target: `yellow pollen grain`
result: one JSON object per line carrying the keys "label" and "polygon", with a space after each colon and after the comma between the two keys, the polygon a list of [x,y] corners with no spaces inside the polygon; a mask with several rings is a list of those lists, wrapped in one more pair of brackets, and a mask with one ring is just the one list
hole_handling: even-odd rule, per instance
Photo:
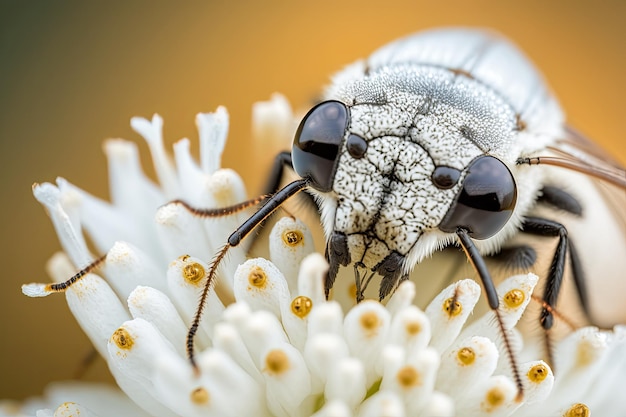
{"label": "yellow pollen grain", "polygon": [[122,328],[118,328],[111,337],[112,341],[122,350],[130,350],[134,343],[133,339],[126,329]]}
{"label": "yellow pollen grain", "polygon": [[576,403],[578,404],[575,404],[566,411],[563,415],[563,417],[588,417],[591,415],[590,410],[587,405],[580,403]]}
{"label": "yellow pollen grain", "polygon": [[504,295],[503,300],[505,304],[508,308],[516,308],[520,307],[523,303],[525,299],[525,295],[523,291],[519,289],[514,289],[509,291]]}
{"label": "yellow pollen grain", "polygon": [[210,398],[208,391],[204,388],[202,387],[198,387],[191,392],[190,397],[192,403],[199,405],[203,405],[208,403]]}
{"label": "yellow pollen grain", "polygon": [[498,387],[494,387],[488,391],[485,396],[485,400],[483,404],[484,409],[489,412],[501,406],[505,401],[506,397],[504,392]]}
{"label": "yellow pollen grain", "polygon": [[401,368],[396,375],[396,378],[399,384],[403,388],[410,388],[414,386],[421,385],[421,379],[419,374],[416,369],[408,365]]}
{"label": "yellow pollen grain", "polygon": [[475,361],[476,355],[473,349],[469,347],[462,347],[457,353],[457,359],[461,365],[465,366],[472,365]]}
{"label": "yellow pollen grain", "polygon": [[548,375],[548,369],[546,365],[542,364],[537,364],[530,368],[527,374],[529,381],[536,383],[540,383],[544,381]]}
{"label": "yellow pollen grain", "polygon": [[288,370],[290,366],[289,359],[285,352],[278,349],[274,349],[268,353],[265,359],[265,369],[269,374],[278,375],[282,374]]}
{"label": "yellow pollen grain", "polygon": [[285,231],[282,235],[282,239],[285,244],[290,247],[294,247],[302,243],[303,243],[304,237],[302,233],[298,230],[288,230],[290,231]]}
{"label": "yellow pollen grain", "polygon": [[250,271],[248,278],[249,284],[254,287],[259,288],[264,288],[267,282],[267,276],[265,272],[262,268],[258,266],[254,266]]}
{"label": "yellow pollen grain", "polygon": [[309,313],[313,307],[313,303],[311,299],[305,296],[299,296],[294,298],[291,304],[291,309],[294,315],[301,318],[305,318]]}
{"label": "yellow pollen grain", "polygon": [[462,311],[462,307],[461,303],[457,300],[452,299],[454,298],[449,298],[444,301],[443,306],[444,311],[448,314],[449,317],[454,317],[459,315]]}
{"label": "yellow pollen grain", "polygon": [[417,321],[411,321],[407,323],[406,322],[405,329],[406,333],[411,336],[414,336],[421,332],[422,328],[421,324]]}
{"label": "yellow pollen grain", "polygon": [[375,312],[371,311],[367,311],[362,314],[359,321],[361,325],[366,332],[372,332],[376,330],[380,325],[380,320],[378,316]]}
{"label": "yellow pollen grain", "polygon": [[205,268],[200,264],[196,262],[185,265],[182,270],[182,274],[185,281],[192,284],[196,284],[200,282],[204,278],[205,274]]}

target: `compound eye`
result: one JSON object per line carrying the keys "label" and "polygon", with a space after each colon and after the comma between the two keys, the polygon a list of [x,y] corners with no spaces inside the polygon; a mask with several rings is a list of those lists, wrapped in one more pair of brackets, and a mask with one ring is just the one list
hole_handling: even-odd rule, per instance
{"label": "compound eye", "polygon": [[515,181],[510,171],[504,163],[492,156],[481,156],[474,160],[468,168],[468,172],[463,181],[462,188],[456,198],[455,202],[444,218],[439,227],[444,232],[454,233],[460,228],[465,228],[473,239],[486,239],[494,235],[503,228],[511,216],[515,206],[517,194]]}
{"label": "compound eye", "polygon": [[344,139],[348,121],[348,110],[343,103],[336,101],[325,101],[310,110],[298,127],[294,140],[292,150],[292,163],[297,174],[310,180],[310,184],[316,189],[324,192],[331,191],[340,148]]}

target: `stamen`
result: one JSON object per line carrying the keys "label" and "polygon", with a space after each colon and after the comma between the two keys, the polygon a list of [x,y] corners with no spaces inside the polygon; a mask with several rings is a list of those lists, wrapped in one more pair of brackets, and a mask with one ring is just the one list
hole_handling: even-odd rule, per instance
{"label": "stamen", "polygon": [[421,379],[420,375],[414,367],[408,365],[401,368],[397,373],[396,377],[398,382],[401,387],[406,388],[410,388],[414,386],[421,385]]}
{"label": "stamen", "polygon": [[462,307],[461,303],[457,300],[456,301],[456,297],[452,297],[445,300],[443,304],[443,310],[447,313],[449,317],[454,317],[459,315],[462,311]]}
{"label": "stamen", "polygon": [[264,288],[266,284],[267,280],[267,276],[265,272],[262,268],[258,266],[254,266],[251,270],[248,277],[248,281],[251,286],[259,288]]}
{"label": "stamen", "polygon": [[313,307],[313,303],[311,299],[305,296],[299,296],[294,298],[291,304],[291,311],[297,316],[301,318],[305,318],[309,313]]}
{"label": "stamen", "polygon": [[290,367],[289,359],[285,352],[278,349],[274,349],[268,353],[265,359],[265,370],[269,373],[275,375],[279,375],[287,371]]}
{"label": "stamen", "polygon": [[506,395],[500,387],[494,387],[487,391],[485,395],[483,406],[486,410],[486,411],[490,412],[504,404],[506,399]]}
{"label": "stamen", "polygon": [[503,300],[506,306],[510,308],[516,308],[522,305],[525,299],[525,295],[523,291],[519,289],[514,289],[509,291],[504,295]]}
{"label": "stamen", "polygon": [[463,347],[457,351],[457,358],[460,364],[465,366],[470,365],[472,365],[475,361],[476,357],[475,353],[473,349],[469,347]]}
{"label": "stamen", "polygon": [[184,280],[191,284],[198,284],[206,275],[205,268],[199,263],[195,262],[185,265],[182,270],[182,273]]}
{"label": "stamen", "polygon": [[282,238],[285,244],[292,247],[299,245],[303,241],[304,237],[302,233],[300,231],[296,230],[290,230],[282,234]]}
{"label": "stamen", "polygon": [[549,371],[547,367],[543,364],[538,364],[531,367],[527,373],[527,376],[530,381],[534,383],[540,383],[545,380],[548,375],[549,375]]}
{"label": "stamen", "polygon": [[135,342],[129,332],[125,329],[121,327],[116,330],[111,337],[111,339],[120,349],[125,350],[130,350]]}
{"label": "stamen", "polygon": [[382,323],[381,323],[377,314],[373,311],[365,311],[361,316],[359,322],[366,333],[370,335],[374,334],[378,328]]}
{"label": "stamen", "polygon": [[199,405],[203,405],[208,403],[210,399],[210,395],[206,389],[202,387],[198,387],[191,392],[190,397],[191,401],[196,404]]}
{"label": "stamen", "polygon": [[590,410],[587,405],[580,403],[579,403],[572,405],[563,415],[563,417],[588,417],[591,415]]}

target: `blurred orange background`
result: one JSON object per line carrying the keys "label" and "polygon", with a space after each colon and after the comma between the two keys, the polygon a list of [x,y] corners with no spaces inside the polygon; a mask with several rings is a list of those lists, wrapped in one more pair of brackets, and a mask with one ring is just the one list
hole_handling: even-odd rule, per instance
{"label": "blurred orange background", "polygon": [[[149,117],[156,111],[164,117],[167,146],[182,137],[190,137],[197,152],[194,114],[226,105],[231,115],[231,128],[223,166],[236,168],[248,182],[251,194],[258,192],[262,174],[245,167],[254,167],[257,156],[249,152],[250,108],[254,101],[265,100],[276,90],[285,94],[298,109],[308,106],[332,73],[397,37],[425,28],[446,25],[486,26],[498,30],[514,40],[541,69],[561,101],[571,123],[606,147],[624,163],[626,159],[623,106],[625,87],[626,3],[620,0],[595,2],[573,1],[441,1],[242,2],[228,1],[184,2],[131,1],[127,2],[28,2],[3,0],[0,7],[0,161],[2,192],[0,257],[5,267],[0,294],[0,398],[20,398],[41,393],[47,382],[71,378],[91,346],[69,313],[63,295],[34,300],[20,294],[21,283],[46,280],[44,261],[60,247],[47,216],[31,194],[31,184],[62,176],[98,196],[107,198],[106,162],[101,150],[102,139],[115,136],[135,140],[145,156],[148,148],[128,124],[131,116]],[[87,371],[86,379],[100,379],[106,372],[102,359]]]}

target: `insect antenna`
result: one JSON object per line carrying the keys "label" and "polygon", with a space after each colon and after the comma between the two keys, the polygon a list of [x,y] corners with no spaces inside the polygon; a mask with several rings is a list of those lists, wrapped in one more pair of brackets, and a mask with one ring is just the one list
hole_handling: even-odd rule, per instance
{"label": "insect antenna", "polygon": [[199,375],[199,369],[195,360],[194,339],[200,324],[209,292],[214,282],[218,267],[225,257],[229,249],[236,246],[256,227],[260,224],[288,199],[308,186],[308,182],[305,178],[290,183],[269,197],[265,195],[239,204],[219,209],[196,209],[179,200],[174,202],[182,205],[193,213],[206,217],[217,217],[235,213],[253,205],[266,202],[230,235],[227,242],[214,257],[211,262],[204,287],[201,294],[199,302],[187,335],[186,349],[189,361],[195,372]]}
{"label": "insect antenna", "polygon": [[[622,188],[626,189],[626,172],[620,169],[604,169],[584,162],[577,159],[572,159],[564,157],[542,156],[517,158],[516,165],[550,165],[565,168],[585,174],[608,182]],[[564,155],[570,155],[566,153]]]}
{"label": "insect antenna", "polygon": [[512,344],[502,319],[499,309],[499,299],[491,276],[483,258],[480,254],[477,248],[471,239],[467,230],[463,228],[459,228],[456,232],[462,247],[466,255],[479,275],[483,285],[489,306],[493,311],[502,335],[505,349],[508,357],[517,389],[516,401],[521,402],[524,396],[522,380],[512,348]]}

